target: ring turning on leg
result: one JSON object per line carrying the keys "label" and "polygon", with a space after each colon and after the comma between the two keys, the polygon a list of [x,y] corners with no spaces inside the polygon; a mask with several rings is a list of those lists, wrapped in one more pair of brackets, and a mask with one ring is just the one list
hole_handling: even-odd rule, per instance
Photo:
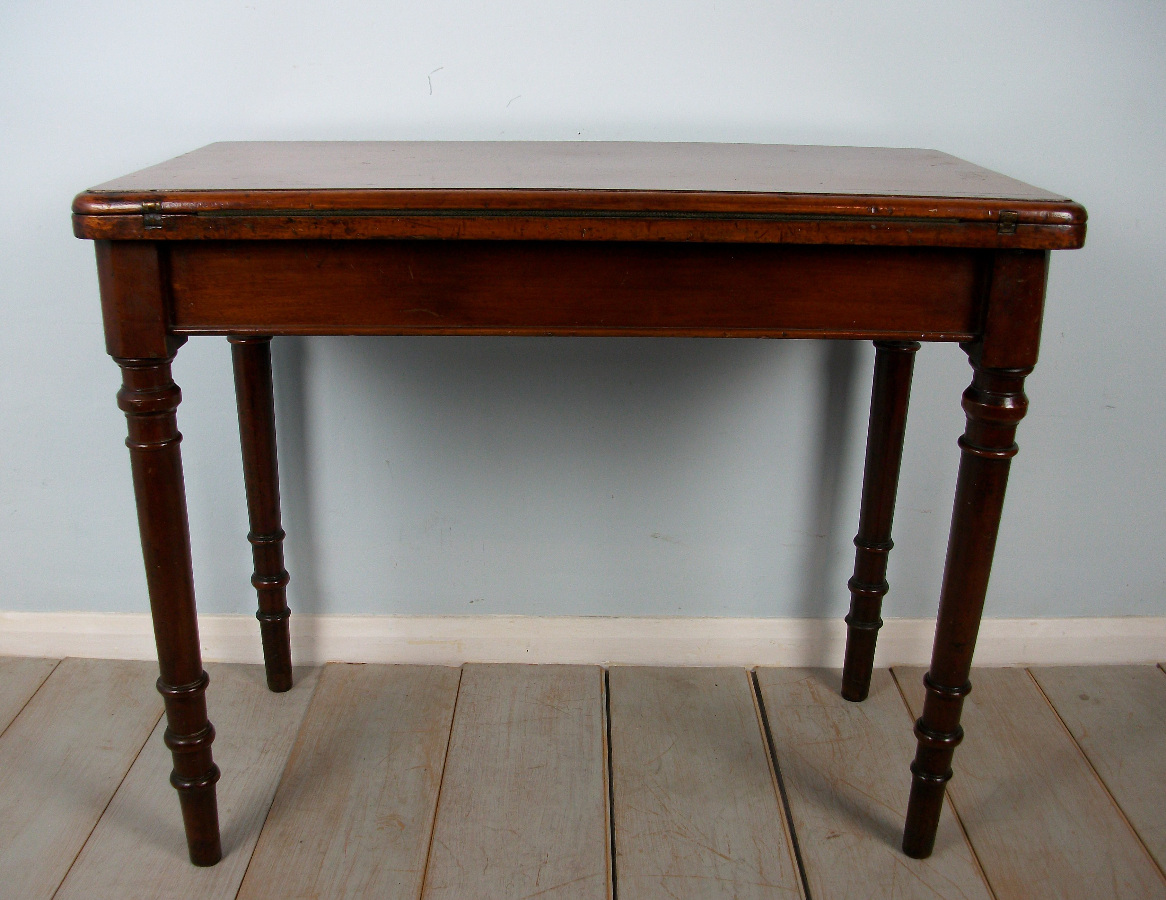
{"label": "ring turning on leg", "polygon": [[926,859],[933,849],[947,781],[952,777],[951,763],[955,749],[964,736],[960,723],[963,701],[972,688],[968,678],[991,568],[1011,458],[1016,455],[1015,432],[1028,407],[1022,384],[1032,368],[991,369],[980,366],[976,346],[967,347],[974,370],[973,382],[962,398],[968,425],[958,443],[962,452],[931,666],[924,680],[926,691],[923,712],[916,725],[917,752],[911,767],[912,783],[902,849],[909,856]]}
{"label": "ring turning on leg", "polygon": [[877,633],[882,624],[881,613],[882,600],[888,589],[886,574],[889,553],[893,546],[891,532],[902,454],[914,359],[919,342],[877,341],[875,366],[859,529],[854,541],[856,548],[854,574],[847,584],[851,593],[850,613],[845,618],[848,631],[841,693],[846,700],[861,701],[868,695],[872,674]]}
{"label": "ring turning on leg", "polygon": [[290,613],[286,601],[286,587],[290,578],[284,566],[283,543],[285,536],[281,523],[274,404],[269,336],[230,337],[235,382],[243,465],[250,525],[248,539],[252,546],[254,569],[252,581],[258,595],[258,613],[268,686],[274,692],[288,691],[292,685],[292,674],[289,621]]}
{"label": "ring turning on leg", "polygon": [[176,423],[176,411],[182,395],[171,378],[170,359],[117,359],[123,373],[123,386],[118,395],[119,407],[127,414],[129,448],[152,616],[159,658],[158,688],[164,699],[167,721],[165,741],[174,758],[171,782],[179,793],[190,859],[195,865],[212,866],[222,857],[215,786],[220,774],[210,753],[215,731],[208,720],[205,697],[208,679],[202,665],[198,633],[186,503],[179,446],[181,439]]}

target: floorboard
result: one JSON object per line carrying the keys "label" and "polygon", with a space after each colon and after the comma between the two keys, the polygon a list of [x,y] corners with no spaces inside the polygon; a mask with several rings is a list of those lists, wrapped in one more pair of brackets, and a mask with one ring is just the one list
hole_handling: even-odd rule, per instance
{"label": "floorboard", "polygon": [[611,897],[603,671],[591,666],[466,665],[463,671],[424,885],[425,900],[520,900],[600,900]]}
{"label": "floorboard", "polygon": [[59,660],[50,659],[9,657],[0,657],[0,735],[7,728],[57,665]]}
{"label": "floorboard", "polygon": [[686,900],[800,898],[800,879],[748,673],[742,668],[663,668],[613,667],[608,675],[617,885],[619,900]]}
{"label": "floorboard", "polygon": [[0,898],[35,900],[52,897],[161,715],[163,702],[155,689],[156,665],[148,662],[66,659],[55,668],[0,738],[0,882]]}
{"label": "floorboard", "polygon": [[209,717],[217,730],[213,753],[222,773],[217,790],[224,859],[209,869],[189,864],[176,793],[169,783],[171,756],[161,739],[166,719],[159,722],[65,880],[54,900],[90,900],[94,898],[149,898],[159,900],[229,900],[236,895],[266,817],[283,767],[316,684],[317,670],[296,670],[293,690],[275,695],[268,691],[262,666],[207,665],[211,681],[207,696]]}
{"label": "floorboard", "polygon": [[333,664],[325,667],[239,896],[241,900],[303,900],[310,898],[377,898],[381,900],[415,900],[419,895],[460,673],[451,667]]}
{"label": "floorboard", "polygon": [[[921,668],[875,671],[870,698],[859,705],[840,700],[836,670],[758,669],[755,682],[745,670],[569,666],[470,665],[462,667],[334,665],[300,672],[290,694],[269,694],[260,667],[211,665],[210,715],[219,730],[214,753],[224,772],[218,790],[226,858],[215,868],[189,865],[165,748],[153,662],[0,659],[0,898],[286,900],[377,897],[392,900],[614,900],[799,897],[804,883],[812,900],[847,898],[1163,898],[1166,774],[1166,670],[1153,666],[976,670],[935,855],[926,861],[909,860],[898,851],[914,743],[901,691],[917,713],[922,699]],[[778,791],[765,726],[772,738],[787,803]],[[786,816],[796,825],[803,875],[794,857]]]}
{"label": "floorboard", "polygon": [[910,783],[909,765],[913,755],[912,719],[888,670],[874,671],[869,697],[859,704],[840,697],[841,677],[839,670],[767,668],[756,671],[812,898],[865,900],[931,898],[949,900],[990,900],[990,895],[967,839],[948,805],[942,818],[934,855],[926,860],[910,860],[900,849]]}
{"label": "floorboard", "polygon": [[1166,816],[1162,810],[1166,797],[1166,675],[1155,666],[1037,668],[1030,671],[1161,869],[1166,869]]}
{"label": "floorboard", "polygon": [[[973,690],[965,702],[962,721],[967,735],[954,756],[954,777],[947,788],[997,900],[1044,898],[1095,900],[1100,897],[1144,900],[1166,897],[1166,882],[1026,669],[979,669],[972,673]],[[895,674],[915,715],[920,712],[923,698],[922,669],[895,669]]]}

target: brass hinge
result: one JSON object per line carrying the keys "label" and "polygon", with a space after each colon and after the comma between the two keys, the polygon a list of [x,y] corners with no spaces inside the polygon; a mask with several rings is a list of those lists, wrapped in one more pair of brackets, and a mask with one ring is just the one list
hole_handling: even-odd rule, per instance
{"label": "brass hinge", "polygon": [[147,230],[162,229],[162,205],[161,201],[143,201],[141,205],[143,216],[143,228]]}
{"label": "brass hinge", "polygon": [[1019,215],[1017,211],[1004,210],[999,213],[998,222],[998,234],[1005,235],[1011,235],[1016,234]]}

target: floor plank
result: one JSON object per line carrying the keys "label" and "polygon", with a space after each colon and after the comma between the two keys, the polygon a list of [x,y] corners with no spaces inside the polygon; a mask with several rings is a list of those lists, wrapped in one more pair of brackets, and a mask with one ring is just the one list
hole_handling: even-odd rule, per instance
{"label": "floor plank", "polygon": [[97,897],[148,897],[152,900],[228,900],[235,897],[271,803],[281,772],[316,684],[317,670],[296,670],[293,690],[276,695],[268,691],[262,666],[207,665],[212,684],[207,693],[209,719],[216,725],[215,759],[222,772],[217,790],[224,859],[212,868],[199,868],[189,864],[177,796],[169,781],[172,757],[161,739],[166,719],[160,721],[71,869],[55,900],[86,900]]}
{"label": "floor plank", "polygon": [[661,668],[617,667],[610,669],[611,764],[614,805],[615,869],[620,900],[655,900],[659,898],[740,898],[746,900],[801,897],[800,879],[747,672],[739,668]]}
{"label": "floor plank", "polygon": [[1155,666],[1129,666],[1035,668],[1030,671],[1161,869],[1166,869],[1166,818],[1163,814],[1163,803],[1166,798],[1166,676]]}
{"label": "floor plank", "polygon": [[0,735],[7,728],[57,665],[59,660],[50,659],[11,657],[0,657]]}
{"label": "floor plank", "polygon": [[161,715],[163,702],[155,689],[156,664],[150,662],[66,659],[55,668],[0,739],[0,898],[51,898]]}
{"label": "floor plank", "polygon": [[514,900],[536,897],[540,900],[599,900],[610,897],[609,835],[603,673],[597,666],[465,665],[455,714],[424,887],[425,900]]}
{"label": "floor plank", "polygon": [[325,668],[239,895],[240,900],[303,900],[310,898],[379,898],[383,900],[416,900],[419,894],[460,672],[456,667],[333,664]]}
{"label": "floor plank", "polygon": [[756,671],[811,894],[815,898],[854,898],[858,900],[930,898],[990,900],[990,895],[970,847],[948,805],[941,822],[934,855],[926,860],[909,859],[900,849],[910,783],[909,765],[913,755],[912,719],[888,670],[874,671],[869,698],[861,703],[851,703],[840,697],[841,671],[763,668]]}
{"label": "floor plank", "polygon": [[[990,885],[999,900],[1040,897],[1091,900],[1098,898],[1166,898],[1166,882],[1028,673],[1023,669],[979,669],[972,673],[973,690],[965,702],[963,716],[966,738],[956,753],[949,794],[967,832]],[[915,715],[919,713],[923,700],[922,669],[894,670]]]}

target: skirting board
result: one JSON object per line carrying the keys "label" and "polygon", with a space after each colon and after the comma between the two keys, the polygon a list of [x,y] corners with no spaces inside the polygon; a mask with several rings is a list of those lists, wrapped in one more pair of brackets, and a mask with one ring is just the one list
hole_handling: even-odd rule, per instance
{"label": "skirting board", "polygon": [[[631,617],[432,616],[292,616],[293,660],[310,666],[330,661],[456,665],[469,661],[591,664],[793,666],[841,666],[845,636],[844,622],[829,619]],[[1166,660],[1166,617],[1107,617],[1099,618],[984,619],[977,644],[975,664],[988,666],[1158,663]],[[145,614],[0,612],[0,655],[18,656],[153,659],[156,653],[149,616]],[[248,616],[202,615],[199,621],[204,659],[212,661],[262,663],[258,623]],[[932,619],[887,619],[878,641],[877,665],[926,665],[930,659],[934,623]]]}

